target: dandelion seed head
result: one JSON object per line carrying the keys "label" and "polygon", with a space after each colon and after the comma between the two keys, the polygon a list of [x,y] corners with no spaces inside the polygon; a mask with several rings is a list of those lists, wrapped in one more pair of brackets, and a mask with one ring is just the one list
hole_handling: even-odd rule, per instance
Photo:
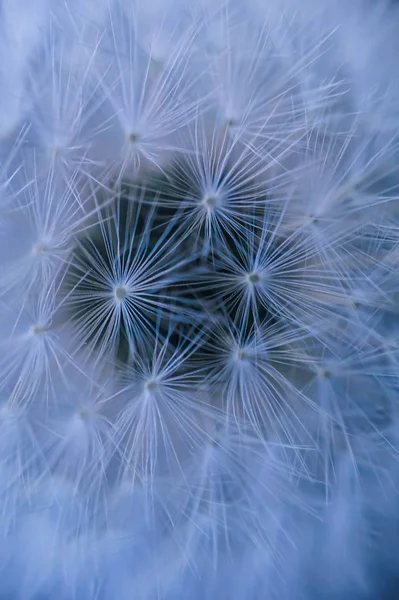
{"label": "dandelion seed head", "polygon": [[34,337],[38,336],[42,334],[46,331],[47,327],[45,324],[34,324],[36,325],[32,325],[30,329],[30,335]]}
{"label": "dandelion seed head", "polygon": [[[0,29],[1,134],[0,289],[0,534],[0,569],[6,597],[141,598],[269,598],[316,597],[380,597],[377,583],[381,562],[397,567],[398,446],[398,201],[397,37],[385,6],[371,10],[369,0],[310,1],[263,0],[102,0],[94,5],[92,0],[40,1],[31,37],[21,0],[3,0]],[[38,557],[33,541],[44,530]]]}
{"label": "dandelion seed head", "polygon": [[245,348],[239,348],[235,350],[234,354],[234,358],[238,361],[244,361],[249,360],[250,356],[250,352]]}
{"label": "dandelion seed head", "polygon": [[132,144],[137,144],[140,140],[140,134],[141,133],[132,131],[128,133],[127,136],[128,141]]}
{"label": "dandelion seed head", "polygon": [[238,124],[238,120],[236,117],[232,117],[226,116],[224,120],[225,125],[230,129],[231,129],[237,126]]}
{"label": "dandelion seed head", "polygon": [[84,421],[85,420],[89,417],[89,412],[86,408],[82,408],[81,410],[80,408],[76,414],[76,417]]}
{"label": "dandelion seed head", "polygon": [[42,240],[44,241],[40,241],[33,245],[32,250],[33,255],[41,256],[47,253],[51,250],[51,247],[48,240]]}
{"label": "dandelion seed head", "polygon": [[327,368],[322,368],[318,371],[318,375],[320,379],[325,380],[331,379],[333,376],[333,372],[329,369],[326,367]]}
{"label": "dandelion seed head", "polygon": [[149,392],[153,392],[157,390],[159,386],[159,381],[156,379],[151,379],[147,381],[146,381],[144,385],[145,385],[145,389]]}
{"label": "dandelion seed head", "polygon": [[202,203],[211,210],[221,205],[221,198],[217,194],[211,193],[210,193],[203,198]]}
{"label": "dandelion seed head", "polygon": [[129,290],[126,286],[122,285],[117,285],[114,289],[114,295],[117,301],[121,302],[125,301],[125,300],[129,294]]}
{"label": "dandelion seed head", "polygon": [[247,275],[246,278],[249,284],[255,286],[261,282],[261,277],[260,273],[256,271],[253,271]]}
{"label": "dandelion seed head", "polygon": [[220,210],[223,210],[224,203],[224,199],[223,195],[219,192],[212,192],[205,194],[200,203],[203,207],[206,218],[211,218],[215,215],[217,215]]}

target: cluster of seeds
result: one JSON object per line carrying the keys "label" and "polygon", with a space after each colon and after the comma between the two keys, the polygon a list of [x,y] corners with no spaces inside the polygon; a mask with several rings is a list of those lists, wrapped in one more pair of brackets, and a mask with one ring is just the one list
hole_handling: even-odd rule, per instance
{"label": "cluster of seeds", "polygon": [[[48,13],[41,5],[24,47],[16,43],[3,103],[26,94],[0,129],[0,532],[4,543],[25,544],[29,567],[19,583],[5,586],[8,596],[37,599],[57,596],[61,581],[71,586],[64,598],[132,598],[143,600],[226,598],[296,600],[328,586],[341,597],[367,578],[368,549],[383,531],[381,515],[362,490],[395,489],[399,385],[398,236],[398,138],[391,80],[383,68],[378,80],[365,84],[363,63],[348,53],[349,39],[338,8],[306,1],[300,9],[293,0],[209,1],[108,0],[56,3]],[[42,554],[47,557],[50,537],[62,548],[41,579],[34,579],[39,553],[28,548],[37,526],[44,532]],[[363,15],[364,50],[379,52],[388,44],[378,37],[366,43],[369,20]],[[340,543],[356,554],[353,571],[341,558]],[[11,34],[16,27],[7,2],[2,14]],[[387,25],[383,35],[396,48],[396,37]],[[0,543],[0,571],[9,567]],[[358,3],[347,18],[363,14]]]}

